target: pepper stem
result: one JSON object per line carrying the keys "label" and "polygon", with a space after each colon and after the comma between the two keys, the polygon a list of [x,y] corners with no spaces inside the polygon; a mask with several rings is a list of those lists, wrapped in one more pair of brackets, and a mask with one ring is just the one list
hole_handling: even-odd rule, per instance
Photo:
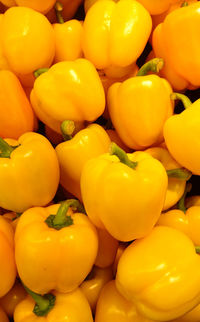
{"label": "pepper stem", "polygon": [[37,78],[42,74],[48,71],[50,69],[48,68],[39,68],[41,69],[36,69],[38,70],[34,71],[34,75],[36,79]]}
{"label": "pepper stem", "polygon": [[185,206],[185,200],[187,193],[191,191],[192,188],[192,184],[191,183],[187,183],[186,188],[185,186],[185,190],[181,198],[178,203],[178,209],[183,211],[185,214],[187,209]]}
{"label": "pepper stem", "polygon": [[66,120],[62,122],[61,126],[61,130],[64,140],[67,141],[72,139],[72,135],[75,130],[75,123],[72,121],[70,120]]}
{"label": "pepper stem", "polygon": [[68,210],[70,207],[74,208],[80,212],[85,213],[84,207],[83,206],[78,200],[74,199],[69,199],[68,201],[62,202],[56,214],[56,215],[49,215],[45,221],[50,228],[55,228],[53,229],[59,230],[65,227],[67,227],[73,225],[73,221],[72,217],[67,215]]}
{"label": "pepper stem", "polygon": [[184,1],[181,5],[181,7],[185,7],[188,6],[188,2],[186,1]]}
{"label": "pepper stem", "polygon": [[0,158],[10,158],[11,154],[19,145],[17,146],[13,146],[9,145],[6,141],[1,138],[0,139]]}
{"label": "pepper stem", "polygon": [[186,180],[186,181],[190,179],[192,175],[192,174],[189,170],[182,168],[178,168],[169,170],[166,171],[169,178],[178,178],[176,179]]}
{"label": "pepper stem", "polygon": [[161,58],[155,58],[151,60],[144,64],[139,70],[137,74],[137,76],[145,76],[148,72],[152,72],[157,73],[163,68],[164,64],[164,60]]}
{"label": "pepper stem", "polygon": [[195,246],[195,250],[197,254],[200,254],[200,246]]}
{"label": "pepper stem", "polygon": [[31,296],[36,303],[34,307],[33,313],[38,316],[46,316],[53,308],[55,304],[56,298],[53,294],[46,294],[43,296],[33,292],[24,285],[23,285],[28,294]]}
{"label": "pepper stem", "polygon": [[63,9],[63,4],[58,1],[57,1],[54,7],[55,9],[57,20],[58,23],[62,24],[64,23],[64,19],[62,15]]}
{"label": "pepper stem", "polygon": [[172,100],[181,100],[183,104],[185,109],[189,108],[192,104],[191,100],[185,95],[183,94],[174,92],[174,93],[171,94],[170,97]]}
{"label": "pepper stem", "polygon": [[136,167],[138,163],[136,162],[132,162],[128,157],[125,151],[119,147],[116,143],[112,142],[110,145],[109,152],[110,150],[110,155],[115,155],[119,158],[120,162],[121,162],[133,169],[136,168]]}

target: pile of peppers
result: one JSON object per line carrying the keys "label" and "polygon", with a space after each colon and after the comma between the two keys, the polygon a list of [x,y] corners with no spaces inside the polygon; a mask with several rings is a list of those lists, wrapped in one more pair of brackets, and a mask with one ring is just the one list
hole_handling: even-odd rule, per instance
{"label": "pile of peppers", "polygon": [[200,97],[200,36],[200,1],[194,0],[25,0],[0,0],[0,9],[0,322],[165,322],[200,322]]}

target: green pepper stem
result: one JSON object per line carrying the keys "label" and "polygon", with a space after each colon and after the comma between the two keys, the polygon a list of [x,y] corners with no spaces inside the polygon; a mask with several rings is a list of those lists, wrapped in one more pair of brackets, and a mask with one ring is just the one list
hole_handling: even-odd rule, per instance
{"label": "green pepper stem", "polygon": [[10,158],[11,154],[19,145],[17,146],[13,146],[9,145],[6,141],[1,138],[0,139],[0,158]]}
{"label": "green pepper stem", "polygon": [[137,74],[137,76],[145,76],[148,72],[152,72],[157,73],[163,68],[164,64],[164,60],[161,58],[155,58],[151,60],[144,64],[139,70]]}
{"label": "green pepper stem", "polygon": [[171,94],[170,98],[173,100],[181,100],[183,104],[185,109],[189,108],[192,104],[191,100],[185,95],[183,94],[174,92],[174,93]]}
{"label": "green pepper stem", "polygon": [[187,209],[185,206],[185,200],[187,193],[191,191],[192,187],[192,184],[191,183],[187,183],[185,189],[185,190],[181,198],[178,203],[178,209],[183,211],[185,214]]}
{"label": "green pepper stem", "polygon": [[34,75],[36,79],[37,78],[42,74],[48,71],[50,69],[48,68],[39,68],[41,69],[36,69],[38,70],[34,71]]}
{"label": "green pepper stem", "polygon": [[62,122],[61,126],[61,130],[64,140],[67,141],[72,139],[72,135],[75,130],[75,123],[72,121],[70,120],[66,120]]}
{"label": "green pepper stem", "polygon": [[57,20],[58,23],[62,24],[64,23],[64,19],[62,15],[63,8],[63,4],[62,4],[58,1],[57,1],[54,7],[55,9]]}
{"label": "green pepper stem", "polygon": [[55,304],[56,297],[52,294],[46,294],[43,296],[36,293],[35,293],[28,288],[24,285],[23,285],[28,294],[31,296],[36,303],[34,308],[33,313],[38,316],[46,316],[53,308]]}
{"label": "green pepper stem", "polygon": [[68,201],[62,202],[56,214],[56,215],[49,215],[45,221],[50,228],[55,228],[53,229],[59,230],[65,227],[67,227],[73,225],[73,221],[72,217],[67,215],[68,210],[70,207],[74,208],[80,212],[86,213],[85,212],[83,205],[77,200],[75,199],[69,199]]}
{"label": "green pepper stem", "polygon": [[197,254],[200,254],[200,246],[195,246],[195,250]]}
{"label": "green pepper stem", "polygon": [[169,170],[166,171],[169,178],[176,178],[182,180],[186,180],[186,181],[190,179],[192,175],[192,174],[189,170],[182,168],[178,168]]}
{"label": "green pepper stem", "polygon": [[186,1],[184,1],[181,5],[181,7],[185,7],[188,6],[188,2]]}
{"label": "green pepper stem", "polygon": [[110,155],[114,155],[118,157],[120,161],[121,162],[133,169],[136,168],[136,167],[138,163],[136,162],[132,162],[128,157],[125,151],[119,147],[116,143],[112,142],[110,145],[110,147],[109,152],[110,150]]}

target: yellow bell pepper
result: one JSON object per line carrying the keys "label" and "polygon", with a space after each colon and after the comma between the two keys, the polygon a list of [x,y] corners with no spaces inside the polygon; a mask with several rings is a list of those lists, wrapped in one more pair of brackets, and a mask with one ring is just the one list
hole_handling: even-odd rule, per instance
{"label": "yellow bell pepper", "polygon": [[186,183],[186,179],[187,181],[190,177],[190,176],[189,172],[185,171],[185,178],[184,175],[184,169],[182,173],[184,178],[180,178],[176,177],[176,171],[178,177],[178,171],[182,170],[181,169],[181,166],[174,160],[168,151],[168,150],[160,147],[156,147],[145,150],[145,151],[161,162],[167,171],[168,175],[168,185],[165,202],[163,208],[163,210],[167,210],[173,206],[179,201],[183,194],[185,189]]}
{"label": "yellow bell pepper", "polygon": [[[13,317],[14,310],[18,303],[25,299],[26,295],[27,295],[25,290],[21,283],[18,282],[17,279],[14,285],[10,291],[2,297],[0,299],[0,305],[8,316],[11,318]],[[1,318],[0,321],[2,322]]]}
{"label": "yellow bell pepper", "polygon": [[58,23],[54,24],[53,26],[55,34],[55,38],[56,48],[54,60],[56,62],[66,61],[71,60],[75,60],[82,57],[83,55],[82,50],[81,39],[83,27],[82,26],[82,22],[75,19],[64,22],[64,20],[62,14],[63,10],[63,6],[61,3],[57,2],[55,6],[55,8],[57,15]]}
{"label": "yellow bell pepper", "polygon": [[1,216],[0,217],[0,259],[1,263],[0,268],[0,297],[4,296],[12,287],[15,281],[16,275],[16,267],[14,255],[14,232],[12,227],[6,220],[6,219]]}
{"label": "yellow bell pepper", "polygon": [[196,254],[194,244],[186,235],[179,231],[169,227],[157,226],[152,231],[147,237],[136,241],[126,248],[119,261],[116,279],[116,285],[121,294],[129,300],[133,302],[140,313],[147,318],[158,321],[168,321],[179,317],[191,310],[200,302],[200,257]]}
{"label": "yellow bell pepper", "polygon": [[85,59],[78,59],[74,61],[61,62],[54,65],[46,72],[39,76],[34,83],[34,87],[31,93],[31,102],[36,114],[41,121],[53,129],[58,132],[61,124],[64,120],[83,121],[87,121],[92,122],[98,118],[103,112],[105,108],[105,94],[98,74],[92,63]]}
{"label": "yellow bell pepper", "polygon": [[197,305],[195,308],[188,313],[181,317],[175,320],[172,321],[174,322],[199,322],[200,320],[200,305]]}
{"label": "yellow bell pepper", "polygon": [[177,115],[171,116],[166,122],[164,126],[164,136],[167,147],[169,151],[176,161],[184,167],[191,171],[193,174],[200,175],[200,155],[199,150],[200,134],[199,130],[200,124],[200,101],[199,99],[192,104],[188,98],[182,94],[174,93],[173,98],[182,100],[186,109],[181,113]]}
{"label": "yellow bell pepper", "polygon": [[135,62],[142,52],[148,40],[151,31],[152,25],[151,17],[144,7],[138,2],[131,0],[121,0],[116,3],[113,1],[106,0],[102,1],[97,1],[89,10],[86,15],[83,26],[83,36],[82,41],[84,56],[94,64],[97,69],[102,69],[113,66],[125,67]]}
{"label": "yellow bell pepper", "polygon": [[[92,222],[99,228],[105,228],[115,238],[122,241],[130,241],[134,239],[143,237],[149,233],[155,224],[159,217],[164,203],[167,186],[167,177],[165,169],[159,161],[153,158],[148,154],[144,152],[138,152],[131,154],[127,154],[113,143],[110,149],[111,153],[103,155],[88,161],[84,166],[81,177],[81,190],[83,202],[87,213]],[[101,196],[101,198],[96,198],[96,196]]]}
{"label": "yellow bell pepper", "polygon": [[[78,287],[76,290],[70,293],[64,294],[59,293],[54,291],[51,295],[50,300],[47,300],[50,298],[43,298],[40,296],[29,291],[32,296],[27,296],[27,298],[19,303],[16,308],[14,314],[14,321],[17,322],[59,322],[63,321],[74,322],[93,322],[91,310],[89,305],[85,297]],[[47,307],[47,312],[44,311],[43,307]],[[35,301],[38,304],[35,307]]]}
{"label": "yellow bell pepper", "polygon": [[[81,4],[83,0],[59,0],[59,2],[63,7],[63,12],[62,14],[65,21],[69,20],[73,18],[78,8]],[[57,21],[56,12],[55,14],[55,10],[53,7],[52,11],[51,9],[47,15],[48,19],[53,23]]]}
{"label": "yellow bell pepper", "polygon": [[44,14],[48,12],[54,5],[56,2],[56,0],[23,0],[15,0],[16,4],[16,5],[20,6],[27,7],[31,8]]}
{"label": "yellow bell pepper", "polygon": [[95,313],[96,305],[97,302],[101,291],[105,284],[109,282],[113,278],[112,269],[111,267],[103,268],[101,268],[94,266],[92,270],[85,280],[80,286],[80,288],[87,299],[89,303],[93,313]]}
{"label": "yellow bell pepper", "polygon": [[99,244],[99,246],[97,256],[95,261],[95,265],[101,268],[105,268],[112,265],[114,262],[119,244],[117,240],[112,237],[106,230],[102,229],[97,229]]}
{"label": "yellow bell pepper", "polygon": [[116,131],[111,129],[107,130],[106,131],[109,136],[111,141],[115,143],[127,153],[130,153],[131,151],[131,149],[126,146],[119,137]]}
{"label": "yellow bell pepper", "polygon": [[23,76],[30,77],[35,70],[39,68],[49,67],[53,60],[55,53],[55,41],[53,28],[45,16],[38,12],[30,8],[22,7],[12,7],[5,12],[1,21],[1,35],[0,40],[3,54],[10,68],[15,74]]}
{"label": "yellow bell pepper", "polygon": [[[200,26],[200,5],[199,1],[195,3],[175,10],[169,14],[167,16],[162,24],[158,26],[160,35],[157,39],[161,39],[164,52],[165,50],[166,59],[170,64],[174,70],[177,75],[178,75],[187,82],[195,86],[199,87],[200,83],[200,79],[199,74],[200,74],[199,51],[199,37],[198,30]],[[188,43],[188,39],[190,39],[189,45]],[[159,50],[159,43],[158,48]],[[156,38],[155,41],[156,44]]]}
{"label": "yellow bell pepper", "polygon": [[161,0],[150,0],[152,1],[146,0],[138,0],[149,12],[151,15],[155,15],[160,14],[168,10],[170,6],[178,2],[180,0],[165,0],[159,1]]}
{"label": "yellow bell pepper", "polygon": [[[88,160],[98,156],[109,151],[109,146],[111,142],[106,132],[100,125],[96,124],[91,124],[86,128],[80,131],[71,139],[59,144],[56,148],[56,151],[60,167],[60,182],[63,187],[68,191],[74,195],[81,200],[80,182],[81,174],[84,165]],[[71,124],[71,122],[66,122],[62,124],[65,125]]]}
{"label": "yellow bell pepper", "polygon": [[112,266],[114,278],[116,276],[117,268],[119,260],[122,254],[126,248],[129,244],[130,243],[121,243],[123,242],[119,243],[119,246],[117,250],[116,256],[114,262]]}
{"label": "yellow bell pepper", "polygon": [[109,322],[113,321],[118,322],[154,322],[150,320],[143,317],[138,313],[134,304],[124,298],[117,290],[114,281],[109,281],[104,287],[100,295],[97,305],[95,318],[95,322]]}
{"label": "yellow bell pepper", "polygon": [[170,84],[164,79],[156,75],[151,75],[143,76],[150,70],[158,71],[163,65],[163,61],[160,59],[153,59],[144,65],[138,73],[136,77],[130,78],[122,83],[118,82],[112,85],[109,89],[107,98],[108,110],[113,124],[122,141],[129,147],[137,150],[146,148],[152,145],[161,143],[163,139],[163,127],[165,122],[173,113],[174,102],[169,98],[172,91]]}
{"label": "yellow bell pepper", "polygon": [[92,269],[98,250],[98,236],[95,228],[84,214],[78,213],[74,213],[71,215],[67,215],[68,207],[74,207],[81,211],[80,203],[76,200],[70,200],[60,205],[53,205],[46,208],[32,208],[23,213],[17,225],[15,236],[15,250],[16,262],[19,275],[23,283],[34,292],[41,294],[47,293],[53,289],[64,293],[72,291],[80,285]]}
{"label": "yellow bell pepper", "polygon": [[43,136],[37,133],[27,132],[20,137],[17,141],[9,139],[4,140],[0,138],[0,180],[1,184],[0,191],[0,206],[3,208],[20,213],[33,206],[45,206],[54,198],[59,184],[59,166],[55,151],[47,139]]}

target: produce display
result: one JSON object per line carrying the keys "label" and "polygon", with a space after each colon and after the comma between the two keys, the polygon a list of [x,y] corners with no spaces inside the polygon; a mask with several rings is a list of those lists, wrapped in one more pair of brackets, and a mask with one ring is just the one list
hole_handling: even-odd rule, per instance
{"label": "produce display", "polygon": [[200,0],[0,0],[0,264],[0,322],[200,322],[200,71]]}

